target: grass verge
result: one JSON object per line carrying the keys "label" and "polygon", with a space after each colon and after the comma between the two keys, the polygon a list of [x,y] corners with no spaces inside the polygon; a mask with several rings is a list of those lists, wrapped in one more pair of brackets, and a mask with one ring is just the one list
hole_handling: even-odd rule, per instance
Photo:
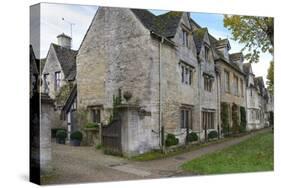
{"label": "grass verge", "polygon": [[265,133],[261,133],[238,144],[214,153],[208,154],[193,160],[185,163],[181,166],[183,170],[188,171],[199,174],[210,174],[231,173],[246,172],[269,171],[273,171],[273,136],[272,132],[267,132]]}

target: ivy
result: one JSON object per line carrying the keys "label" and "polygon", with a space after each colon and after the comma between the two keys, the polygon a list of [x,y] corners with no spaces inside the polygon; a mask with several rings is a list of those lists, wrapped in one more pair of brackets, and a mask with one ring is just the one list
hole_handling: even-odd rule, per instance
{"label": "ivy", "polygon": [[224,102],[222,102],[221,105],[221,118],[222,126],[221,124],[222,130],[222,132],[227,135],[229,134],[229,117],[228,108],[228,104]]}
{"label": "ivy", "polygon": [[239,133],[240,127],[240,125],[238,113],[238,105],[234,103],[233,102],[232,109],[232,130],[234,134],[235,134]]}
{"label": "ivy", "polygon": [[118,119],[119,115],[119,112],[117,106],[119,106],[122,102],[121,90],[119,88],[118,92],[118,96],[113,95],[113,105],[112,103],[113,108],[112,109],[112,113],[109,118],[109,123],[110,123],[114,120]]}
{"label": "ivy", "polygon": [[240,109],[241,122],[240,127],[240,132],[245,132],[246,130],[246,112],[245,107],[241,106]]}

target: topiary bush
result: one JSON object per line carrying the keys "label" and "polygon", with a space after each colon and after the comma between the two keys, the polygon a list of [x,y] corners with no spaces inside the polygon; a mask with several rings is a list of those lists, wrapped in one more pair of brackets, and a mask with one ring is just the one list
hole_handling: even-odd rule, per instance
{"label": "topiary bush", "polygon": [[58,130],[56,133],[56,142],[60,144],[65,144],[65,140],[67,136],[67,134],[65,130]]}
{"label": "topiary bush", "polygon": [[56,138],[62,139],[66,139],[67,135],[66,131],[63,129],[62,130],[58,130],[56,133]]}
{"label": "topiary bush", "polygon": [[189,133],[188,137],[188,141],[191,142],[198,141],[198,135],[196,133],[192,132],[190,133]]}
{"label": "topiary bush", "polygon": [[61,130],[66,131],[66,129],[64,128],[52,128],[51,131],[51,138],[56,138],[56,135],[57,131]]}
{"label": "topiary bush", "polygon": [[80,131],[76,131],[72,133],[71,132],[70,139],[73,140],[77,140],[81,141],[83,137],[83,135]]}
{"label": "topiary bush", "polygon": [[208,139],[211,139],[218,138],[218,132],[216,131],[210,131],[208,134]]}
{"label": "topiary bush", "polygon": [[166,138],[165,143],[165,144],[168,148],[170,146],[177,145],[179,143],[179,139],[174,136],[176,135],[172,134],[169,133]]}

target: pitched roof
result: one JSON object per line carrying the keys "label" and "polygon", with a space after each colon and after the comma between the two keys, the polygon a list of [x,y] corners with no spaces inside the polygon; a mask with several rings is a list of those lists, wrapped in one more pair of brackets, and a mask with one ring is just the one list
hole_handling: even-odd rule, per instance
{"label": "pitched roof", "polygon": [[207,28],[202,28],[198,29],[197,28],[194,32],[193,30],[193,38],[196,46],[197,52],[198,54],[201,50],[202,44],[203,44],[204,36],[207,31]]}
{"label": "pitched roof", "polygon": [[41,59],[39,60],[40,64],[39,62],[40,66],[39,64],[40,68],[40,73],[42,73],[46,62],[46,58]]}
{"label": "pitched roof", "polygon": [[30,62],[30,70],[32,73],[33,74],[39,74],[37,62],[38,60],[36,58],[32,45],[29,46],[29,50],[30,60],[29,58]]}
{"label": "pitched roof", "polygon": [[[69,49],[52,43],[52,47],[53,46],[57,56],[58,60],[59,61],[63,71],[66,79],[67,79],[70,73],[73,74],[74,74],[73,70],[74,71],[75,69],[75,74],[76,76],[76,57],[78,52],[74,50]],[[73,68],[74,66],[75,68]]]}
{"label": "pitched roof", "polygon": [[156,16],[147,10],[143,9],[131,9],[131,10],[145,27],[149,30],[168,38],[174,36],[178,27],[179,22],[182,16],[183,12],[171,11],[167,13],[157,16]]}

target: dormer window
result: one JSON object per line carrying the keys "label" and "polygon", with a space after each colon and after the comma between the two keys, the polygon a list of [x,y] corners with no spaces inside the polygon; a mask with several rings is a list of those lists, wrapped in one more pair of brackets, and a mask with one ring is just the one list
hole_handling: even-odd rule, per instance
{"label": "dormer window", "polygon": [[208,46],[205,45],[205,58],[206,62],[209,62],[209,51],[210,51]]}
{"label": "dormer window", "polygon": [[182,45],[188,47],[188,32],[184,29],[182,29]]}

